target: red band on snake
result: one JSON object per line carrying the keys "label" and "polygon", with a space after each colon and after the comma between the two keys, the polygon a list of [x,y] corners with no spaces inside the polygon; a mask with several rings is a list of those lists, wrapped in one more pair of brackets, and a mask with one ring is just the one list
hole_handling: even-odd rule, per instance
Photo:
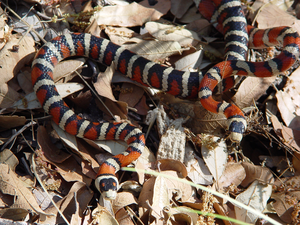
{"label": "red band on snake", "polygon": [[[184,72],[152,62],[104,39],[87,34],[68,34],[60,36],[45,44],[38,52],[32,66],[32,82],[37,96],[46,113],[52,115],[53,121],[66,131],[81,138],[86,138],[94,140],[103,140],[118,139],[126,141],[128,145],[126,152],[113,157],[102,164],[99,170],[95,184],[104,197],[110,199],[115,198],[118,187],[118,181],[114,174],[122,167],[126,166],[140,156],[145,146],[145,137],[139,129],[128,123],[101,123],[93,122],[83,119],[74,113],[64,102],[58,93],[53,80],[53,71],[56,64],[60,61],[71,56],[83,56],[91,58],[110,67],[113,61],[116,69],[128,77],[146,86],[151,86],[173,95],[185,98],[199,98],[203,106],[211,112],[224,114],[228,119],[228,128],[231,133],[230,138],[237,143],[241,140],[247,125],[242,111],[237,107],[226,102],[222,103],[216,102],[212,97],[212,92],[216,85],[223,79],[233,75],[265,77],[274,76],[290,68],[299,56],[300,40],[298,33],[294,29],[287,27],[280,27],[263,30],[259,30],[252,27],[246,27],[246,21],[242,12],[239,0],[216,0],[212,1],[202,0],[202,5],[209,2],[215,10],[207,15],[219,21],[218,29],[223,32],[227,43],[226,48],[226,54],[227,60],[216,65],[207,72],[202,80],[202,72]],[[248,36],[250,47],[263,48],[283,43],[283,49],[280,55],[273,59],[265,62],[245,62],[246,53],[248,49]]]}

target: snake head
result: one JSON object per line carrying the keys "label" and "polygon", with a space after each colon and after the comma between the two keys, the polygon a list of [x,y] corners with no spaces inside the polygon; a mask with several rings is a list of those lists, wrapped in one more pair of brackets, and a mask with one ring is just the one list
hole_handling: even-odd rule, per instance
{"label": "snake head", "polygon": [[229,128],[228,128],[231,133],[230,134],[230,138],[232,142],[239,142],[241,141],[243,137],[243,133],[244,133],[247,127],[247,123],[244,117],[239,116],[235,116],[229,119],[228,120]]}
{"label": "snake head", "polygon": [[116,198],[118,187],[119,186],[118,181],[116,177],[111,175],[99,175],[95,180],[95,185],[98,190],[101,194],[106,200],[112,200]]}

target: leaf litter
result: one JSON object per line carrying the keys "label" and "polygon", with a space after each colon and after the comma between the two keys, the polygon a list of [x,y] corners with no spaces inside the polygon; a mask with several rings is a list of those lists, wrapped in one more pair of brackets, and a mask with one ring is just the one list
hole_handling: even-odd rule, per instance
{"label": "leaf litter", "polygon": [[[79,139],[63,131],[51,122],[50,117],[45,115],[33,92],[30,80],[30,65],[36,51],[44,42],[54,37],[64,29],[73,32],[86,32],[99,36],[107,37],[112,41],[153,61],[185,71],[195,71],[209,68],[222,58],[224,42],[209,23],[201,17],[193,1],[161,0],[151,6],[147,0],[130,3],[116,0],[114,5],[96,5],[90,1],[49,0],[36,3],[41,7],[26,16],[22,26],[13,26],[25,16],[2,4],[0,22],[1,55],[0,64],[0,101],[1,107],[0,126],[2,150],[0,154],[1,177],[0,182],[0,222],[16,221],[33,222],[40,224],[136,224],[232,224],[229,220],[196,214],[193,210],[227,216],[248,223],[264,223],[258,214],[254,214],[225,200],[181,182],[163,177],[155,177],[143,172],[134,173],[118,172],[121,188],[115,200],[111,202],[104,200],[95,189],[93,182],[100,164],[112,155],[120,153],[126,149],[126,143],[118,141],[93,141]],[[178,99],[147,87],[142,87],[127,79],[121,78],[110,67],[106,70],[100,65],[85,59],[67,59],[57,66],[54,75],[60,94],[74,111],[81,116],[99,122],[108,120],[127,121],[141,128],[147,135],[147,147],[140,158],[130,165],[140,169],[153,171],[201,184],[275,218],[281,223],[299,224],[299,161],[300,157],[299,124],[299,71],[296,67],[276,78],[246,78],[236,84],[235,88],[223,94],[219,89],[215,98],[233,102],[247,113],[249,127],[243,140],[238,147],[227,140],[225,117],[207,112],[196,100]],[[297,6],[290,7],[293,2],[272,1],[273,4],[257,0],[253,4],[247,3],[247,17],[260,28],[279,26],[292,26],[299,30],[299,20],[286,11],[297,13]],[[249,59],[263,61],[281,51],[271,47],[265,50],[249,51]],[[27,11],[36,1],[27,1],[23,5]],[[78,72],[87,80],[88,86],[79,79]],[[33,28],[30,23],[36,23]]]}

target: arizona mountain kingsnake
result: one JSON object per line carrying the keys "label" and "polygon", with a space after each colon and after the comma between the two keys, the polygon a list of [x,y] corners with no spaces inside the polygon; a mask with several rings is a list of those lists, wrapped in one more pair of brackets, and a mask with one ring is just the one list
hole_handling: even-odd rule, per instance
{"label": "arizona mountain kingsnake", "polygon": [[[215,101],[212,97],[212,92],[216,85],[223,79],[235,75],[263,77],[274,76],[290,68],[299,56],[300,40],[298,33],[294,29],[287,27],[280,27],[262,30],[251,27],[246,27],[246,21],[241,8],[240,0],[201,0],[199,10],[206,18],[218,21],[218,29],[223,32],[226,42],[226,60],[212,67],[205,75],[203,79],[201,72],[184,72],[152,62],[104,39],[87,34],[68,34],[57,37],[43,46],[36,55],[32,65],[32,83],[37,96],[46,113],[52,115],[53,121],[70,134],[94,140],[105,140],[118,139],[126,141],[128,145],[126,152],[115,156],[104,162],[100,167],[95,184],[104,197],[110,199],[115,198],[118,187],[118,181],[114,174],[122,167],[126,166],[139,157],[145,146],[145,137],[139,129],[128,123],[101,123],[93,122],[83,119],[74,113],[64,102],[58,93],[53,80],[53,71],[56,64],[60,61],[71,56],[85,56],[109,66],[113,61],[116,69],[128,77],[146,86],[150,85],[167,93],[185,98],[199,98],[203,106],[211,112],[224,114],[228,119],[228,127],[233,141],[239,142],[246,128],[246,121],[242,112],[239,108],[226,102],[220,103]],[[244,62],[248,48],[248,36],[249,38],[249,46],[253,48],[263,48],[275,45],[283,45],[283,50],[276,58],[263,62]]]}

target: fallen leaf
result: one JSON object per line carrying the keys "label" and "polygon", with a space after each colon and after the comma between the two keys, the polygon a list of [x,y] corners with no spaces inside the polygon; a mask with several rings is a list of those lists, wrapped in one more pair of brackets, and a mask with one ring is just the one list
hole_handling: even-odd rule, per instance
{"label": "fallen leaf", "polygon": [[[246,205],[255,209],[260,212],[262,212],[265,208],[270,197],[272,193],[272,185],[266,185],[262,184],[257,181],[254,181],[247,189],[236,197],[236,200]],[[251,213],[244,209],[240,208],[237,206],[235,206],[235,211],[236,219],[249,223],[254,224],[257,219],[258,219],[258,215]]]}
{"label": "fallen leaf", "polygon": [[242,181],[241,185],[244,187],[246,187],[251,183],[255,181],[257,181],[263,184],[271,184],[274,182],[274,178],[272,173],[269,168],[254,165],[246,162],[242,162],[242,164],[241,164],[244,168],[246,172],[246,178]]}
{"label": "fallen leaf", "polygon": [[300,177],[298,176],[292,176],[294,177],[289,177],[283,178],[276,180],[274,184],[273,185],[273,192],[271,197],[276,201],[272,204],[272,205],[280,218],[282,220],[286,223],[292,223],[293,221],[297,221],[297,214],[298,216],[297,210],[298,210],[296,206],[300,199],[299,185],[299,181]]}
{"label": "fallen leaf", "polygon": [[174,41],[178,42],[181,46],[185,47],[190,46],[195,46],[200,40],[198,36],[195,32],[188,30],[183,27],[171,25],[164,24],[156,22],[146,22],[145,27],[152,36],[161,41]]}
{"label": "fallen leaf", "polygon": [[25,125],[26,121],[26,118],[23,116],[11,115],[13,116],[1,115],[0,116],[0,131],[6,130],[11,128],[15,128],[16,127]]}
{"label": "fallen leaf", "polygon": [[173,1],[171,7],[170,12],[174,15],[179,19],[187,12],[187,10],[195,3],[191,0],[176,0],[178,1]]}
{"label": "fallen leaf", "polygon": [[203,142],[201,150],[202,155],[205,162],[208,168],[216,181],[220,181],[219,180],[222,175],[225,168],[225,166],[227,162],[228,153],[227,152],[227,147],[224,140],[214,136],[210,135],[207,135],[203,136]]}
{"label": "fallen leaf", "polygon": [[161,99],[162,103],[169,105],[179,116],[185,118],[188,116],[191,118],[185,123],[185,126],[189,128],[193,132],[197,134],[202,133],[213,133],[217,135],[222,133],[221,129],[226,129],[227,125],[226,117],[224,115],[212,113],[207,110],[203,107],[199,101],[189,101],[180,99],[168,94],[164,94]]}
{"label": "fallen leaf", "polygon": [[178,172],[178,174],[181,178],[185,178],[187,175],[187,171],[185,165],[181,162],[180,161],[168,158],[166,159],[161,159],[157,161],[157,169],[158,167],[160,171],[165,171],[170,170]]}
{"label": "fallen leaf", "polygon": [[108,36],[110,41],[118,45],[122,45],[127,42],[131,40],[129,39],[136,36],[140,36],[132,30],[128,28],[122,27],[118,27],[106,26],[105,31],[105,32]]}
{"label": "fallen leaf", "polygon": [[15,90],[9,86],[5,83],[0,86],[0,108],[8,108],[10,107],[17,101],[21,98],[21,95]]}
{"label": "fallen leaf", "polygon": [[196,154],[194,150],[190,145],[186,145],[186,159],[184,163],[185,163],[188,174],[188,176],[194,183],[198,184],[207,185],[211,185],[213,182],[213,178],[202,157],[200,157]]}
{"label": "fallen leaf", "polygon": [[94,14],[94,16],[99,26],[100,25],[104,25],[119,26],[127,27],[140,26],[142,25],[147,21],[157,20],[163,15],[155,13],[155,9],[147,8],[141,5],[134,2],[130,4],[122,6],[123,5],[115,6],[108,6],[104,7],[99,11]]}
{"label": "fallen leaf", "polygon": [[113,200],[112,203],[113,210],[115,214],[121,209],[125,207],[133,204],[137,206],[137,202],[136,198],[130,193],[128,192],[121,192],[117,194],[116,199]]}
{"label": "fallen leaf", "polygon": [[[1,218],[10,219],[14,221],[22,221],[26,219],[29,215],[29,211],[25,209],[19,208],[5,208],[7,209],[2,209],[0,210],[0,214]],[[1,224],[1,220],[0,222]]]}
{"label": "fallen leaf", "polygon": [[57,148],[52,142],[49,135],[48,134],[46,128],[42,126],[39,126],[37,130],[37,139],[38,143],[44,154],[51,162],[57,163],[61,163],[71,157],[71,154],[67,153],[66,152],[62,150]]}
{"label": "fallen leaf", "polygon": [[17,77],[18,83],[20,87],[25,93],[26,94],[30,94],[33,90],[31,78],[31,72],[27,70],[25,70],[17,74]]}
{"label": "fallen leaf", "polygon": [[136,38],[132,38],[128,41],[132,42],[127,44],[123,44],[123,47],[141,56],[142,56],[147,59],[155,62],[164,61],[168,57],[175,54],[180,54],[183,49],[181,48],[180,44],[176,41],[155,41],[143,40],[139,40]]}
{"label": "fallen leaf", "polygon": [[[24,97],[24,98],[14,103],[11,107],[11,108],[15,108],[20,110],[23,109],[33,109],[42,108],[37,98],[36,93],[32,92]],[[63,98],[76,92],[83,89],[85,87],[81,84],[75,83],[67,83],[63,84],[57,84],[56,87],[61,97]]]}
{"label": "fallen leaf", "polygon": [[158,18],[156,19],[152,19],[152,21],[156,20],[162,16],[163,15],[167,14],[170,9],[172,4],[171,0],[160,0],[155,2],[155,4],[152,3],[147,0],[142,0],[144,1],[139,2],[139,4],[147,8],[154,9],[155,9],[154,13],[152,17],[153,18]]}
{"label": "fallen leaf", "polygon": [[6,195],[11,195],[9,196],[14,197],[14,199],[9,206],[11,208],[21,208],[34,212],[43,217],[48,214],[41,210],[34,197],[27,187],[24,186],[22,181],[20,180],[15,172],[10,169],[8,165],[4,164],[0,164],[0,188],[2,193]]}
{"label": "fallen leaf", "polygon": [[119,118],[126,119],[127,119],[127,112],[128,108],[127,103],[121,101],[117,101],[114,96],[112,92],[111,85],[111,80],[113,76],[114,70],[114,66],[113,64],[109,67],[107,67],[106,71],[103,73],[99,73],[97,80],[94,84],[95,89],[99,95],[105,97],[104,104],[97,99],[96,100],[96,104],[99,109],[107,115],[117,115],[121,117]]}
{"label": "fallen leaf", "polygon": [[283,26],[292,26],[296,23],[300,24],[299,23],[295,17],[289,14],[285,11],[284,11],[277,6],[272,4],[267,4],[262,7],[262,8],[257,15],[256,20],[258,24],[258,28],[263,29],[274,27]]}
{"label": "fallen leaf", "polygon": [[8,149],[4,149],[4,150],[0,152],[0,163],[2,163],[8,165],[9,165],[10,169],[13,169],[11,170],[15,171],[16,167],[19,163],[19,160],[18,159],[13,152]]}
{"label": "fallen leaf", "polygon": [[115,225],[119,225],[117,221],[116,220],[106,208],[99,205],[97,205],[97,207],[93,210],[92,215],[92,220],[93,218],[92,224],[99,224]]}
{"label": "fallen leaf", "polygon": [[285,86],[281,92],[280,90],[276,92],[277,104],[279,110],[282,118],[286,125],[291,128],[295,129],[300,130],[300,90],[299,85],[300,87],[300,81],[299,77],[300,69],[296,69],[289,78]]}
{"label": "fallen leaf", "polygon": [[183,57],[177,61],[175,63],[175,67],[177,70],[186,71],[191,71],[191,69],[196,69],[201,67],[202,60],[203,58],[203,53],[205,53],[201,50],[200,50],[188,55],[187,55]]}
{"label": "fallen leaf", "polygon": [[140,101],[144,94],[144,89],[131,83],[125,83],[122,85],[122,89],[119,96],[119,101],[122,101],[127,103],[129,107],[135,107],[136,104]]}
{"label": "fallen leaf", "polygon": [[272,77],[264,78],[251,77],[248,77],[244,80],[243,81],[239,87],[237,93],[232,97],[232,101],[240,108],[242,109],[250,106],[259,99],[262,95],[266,93],[266,91],[269,87],[275,80],[276,76]]}
{"label": "fallen leaf", "polygon": [[[93,196],[93,194],[90,189],[86,186],[86,183],[82,182],[77,182],[72,185],[72,186],[68,194],[63,198],[57,202],[56,203],[56,204],[65,217],[69,219],[70,218],[76,213],[78,217],[82,218],[87,207],[89,203]],[[47,208],[46,212],[51,213],[57,215],[56,217],[50,218],[49,217],[43,222],[49,224],[54,224],[65,223],[65,221],[59,216],[56,208],[52,205],[48,208]]]}
{"label": "fallen leaf", "polygon": [[[33,58],[35,53],[34,42],[33,38],[29,36],[22,36],[19,34],[15,34],[10,37],[10,39],[1,50],[0,57],[0,74],[2,74],[1,78],[0,86],[1,86],[6,83],[14,77],[20,70],[24,65],[29,63]],[[13,46],[18,46],[19,50],[17,51],[13,51]]]}
{"label": "fallen leaf", "polygon": [[271,115],[271,121],[275,131],[278,137],[281,138],[283,144],[288,146],[289,148],[293,149],[293,148],[300,152],[300,131],[298,130],[292,129],[287,127],[280,123],[277,117],[273,115],[272,117]]}
{"label": "fallen leaf", "polygon": [[218,181],[217,183],[217,187],[221,190],[222,190],[226,187],[230,186],[232,184],[236,186],[239,186],[246,176],[246,173],[244,168],[241,164],[237,163],[227,163],[224,170],[222,175]]}

